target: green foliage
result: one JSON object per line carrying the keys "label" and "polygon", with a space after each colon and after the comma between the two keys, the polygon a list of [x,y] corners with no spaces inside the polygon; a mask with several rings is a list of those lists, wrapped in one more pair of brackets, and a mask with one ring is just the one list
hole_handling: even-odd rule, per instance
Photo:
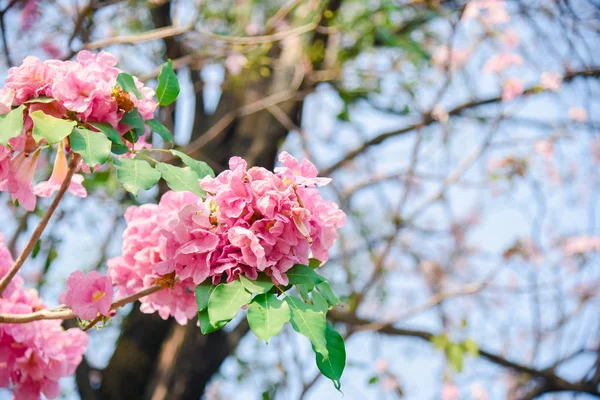
{"label": "green foliage", "polygon": [[133,140],[129,140],[133,143],[137,142],[138,138],[145,133],[145,123],[142,117],[137,108],[134,108],[133,110],[124,114],[120,122],[132,128],[134,135]]}
{"label": "green foliage", "polygon": [[305,265],[297,264],[285,273],[288,277],[290,285],[307,284],[316,285],[325,281],[325,278],[318,274],[310,267]]}
{"label": "green foliage", "polygon": [[267,343],[270,338],[279,334],[284,324],[290,320],[290,309],[288,303],[279,300],[274,294],[258,294],[248,306],[248,310],[247,317],[249,325],[251,329],[257,337]]}
{"label": "green foliage", "polygon": [[124,144],[122,140],[119,132],[108,123],[94,122],[89,122],[88,124],[103,133],[114,143],[118,145],[122,145]]}
{"label": "green foliage", "polygon": [[172,62],[170,59],[168,62],[164,64],[158,77],[158,85],[156,90],[156,94],[158,102],[161,106],[165,106],[174,102],[179,94],[180,88],[177,76],[173,69]]}
{"label": "green foliage", "polygon": [[36,143],[45,138],[49,145],[50,144],[56,143],[62,140],[70,134],[75,126],[76,122],[57,118],[46,114],[39,110],[31,113],[30,114],[34,124],[32,133]]}
{"label": "green foliage", "polygon": [[146,121],[146,123],[150,128],[153,132],[157,133],[165,142],[173,142],[173,137],[171,131],[159,121],[155,119],[151,119]]}
{"label": "green foliage", "polygon": [[39,96],[41,97],[33,98],[22,103],[24,104],[28,104],[37,103],[46,104],[55,101],[55,100],[56,99],[45,96]]}
{"label": "green foliage", "polygon": [[0,145],[7,146],[9,139],[16,137],[20,135],[23,129],[23,113],[25,109],[25,105],[21,105],[6,114],[0,116]]}
{"label": "green foliage", "polygon": [[338,297],[336,296],[331,288],[330,284],[327,282],[322,282],[318,284],[317,283],[316,288],[318,291],[325,299],[329,305],[334,306],[338,305],[340,301]]}
{"label": "green foliage", "polygon": [[139,99],[143,98],[140,92],[136,87],[135,82],[132,76],[126,73],[121,72],[117,77],[116,84],[121,87],[124,91],[135,95]]}
{"label": "green foliage", "polygon": [[458,373],[462,372],[464,365],[464,358],[465,354],[469,354],[474,357],[479,357],[479,347],[477,343],[471,339],[467,339],[460,343],[452,342],[446,334],[441,335],[433,336],[430,340],[436,349],[444,351],[447,360],[450,366]]}
{"label": "green foliage", "polygon": [[181,168],[165,163],[158,162],[155,166],[156,170],[158,170],[169,187],[170,188],[175,191],[186,191],[194,193],[201,196],[204,195],[204,191],[200,188],[197,175],[193,170],[188,167]]}
{"label": "green foliage", "polygon": [[253,294],[260,294],[267,293],[274,285],[271,279],[267,276],[261,273],[256,280],[251,280],[242,275],[240,276],[240,280],[245,289],[249,292]]}
{"label": "green foliage", "polygon": [[92,169],[98,164],[102,165],[107,161],[110,156],[111,150],[111,141],[101,132],[96,132],[83,128],[75,128],[70,137],[70,146],[74,152],[80,154],[84,162]]}
{"label": "green foliage", "polygon": [[126,190],[137,196],[139,189],[150,189],[157,183],[161,176],[161,173],[150,166],[146,161],[137,159],[123,158],[115,162],[115,165],[118,179]]}
{"label": "green foliage", "polygon": [[336,389],[340,391],[341,385],[340,380],[344,370],[346,362],[346,351],[343,337],[339,333],[330,323],[327,323],[325,332],[326,340],[326,344],[329,355],[326,359],[319,354],[316,354],[316,361],[318,368],[324,376],[332,380]]}
{"label": "green foliage", "polygon": [[294,330],[306,337],[311,341],[314,351],[318,353],[323,357],[323,362],[329,355],[327,347],[325,332],[326,332],[326,320],[325,313],[320,310],[316,307],[305,303],[298,298],[287,296],[285,300],[291,308],[291,317],[290,321]]}
{"label": "green foliage", "polygon": [[199,178],[203,178],[206,176],[215,177],[214,171],[208,165],[208,164],[202,161],[195,160],[195,159],[180,151],[176,150],[170,150],[171,154],[180,158],[184,164],[188,166],[197,173]]}
{"label": "green foliage", "polygon": [[215,326],[222,321],[229,321],[237,314],[241,307],[248,304],[251,300],[251,294],[247,292],[240,281],[234,281],[227,284],[219,284],[212,293],[209,300],[208,309],[209,320],[212,325]]}

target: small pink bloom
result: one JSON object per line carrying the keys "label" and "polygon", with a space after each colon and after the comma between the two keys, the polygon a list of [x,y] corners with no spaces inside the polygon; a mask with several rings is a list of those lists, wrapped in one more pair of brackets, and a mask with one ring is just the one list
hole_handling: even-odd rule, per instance
{"label": "small pink bloom", "polygon": [[384,359],[380,359],[376,361],[374,367],[375,371],[380,374],[384,373],[387,371],[388,371],[389,366],[387,361]]}
{"label": "small pink bloom", "polygon": [[[68,173],[68,166],[63,144],[62,141],[59,143],[52,174],[49,180],[38,183],[33,190],[35,194],[40,197],[50,197],[54,192],[59,190]],[[70,193],[76,196],[84,198],[87,197],[87,190],[82,186],[83,176],[78,174],[74,174],[68,189]]]}
{"label": "small pink bloom", "polygon": [[522,83],[519,79],[513,78],[508,78],[504,83],[502,90],[502,101],[510,101],[518,97],[523,94],[524,88]]}
{"label": "small pink bloom", "polygon": [[520,38],[518,34],[515,29],[511,28],[507,28],[500,36],[500,40],[505,46],[513,48],[519,45],[520,42]]}
{"label": "small pink bloom", "polygon": [[587,236],[579,236],[568,238],[563,245],[562,249],[566,256],[571,256],[577,254],[582,254],[588,252],[596,252],[600,251],[600,237]]}
{"label": "small pink bloom", "polygon": [[552,157],[553,153],[553,142],[550,140],[537,140],[534,145],[534,149],[537,153],[542,155],[543,156],[548,159]]}
{"label": "small pink bloom", "polygon": [[5,81],[5,87],[10,88],[15,90],[15,101],[19,104],[32,98],[47,94],[51,84],[51,72],[49,68],[36,57],[28,55],[20,66],[9,68],[8,75]]}
{"label": "small pink bloom", "polygon": [[453,384],[445,383],[442,388],[441,395],[442,396],[440,396],[442,400],[455,400],[459,398],[460,397],[460,393],[457,386]]}
{"label": "small pink bloom", "polygon": [[482,21],[484,24],[495,25],[501,25],[510,22],[511,18],[506,9],[506,5],[504,0],[488,0],[484,2],[486,7],[486,12],[482,17]]}
{"label": "small pink bloom", "polygon": [[400,387],[398,381],[394,378],[389,376],[384,378],[381,382],[381,384],[384,390],[389,391],[395,391],[399,389]]}
{"label": "small pink bloom", "polygon": [[113,293],[112,282],[110,277],[102,275],[96,271],[92,271],[86,275],[80,271],[76,271],[71,274],[67,280],[67,290],[59,296],[59,301],[70,307],[77,316],[83,320],[91,320],[99,313],[108,317],[112,303]]}
{"label": "small pink bloom", "polygon": [[524,61],[520,55],[513,53],[503,53],[492,56],[488,59],[483,68],[483,72],[494,73],[500,73],[512,66],[516,66],[523,65]]}
{"label": "small pink bloom", "polygon": [[32,211],[35,209],[36,199],[33,189],[33,179],[35,172],[40,149],[38,149],[32,154],[27,154],[23,151],[16,155],[11,161],[11,172],[8,177],[8,181],[7,185],[9,193],[11,193],[13,200],[18,200],[20,205],[28,211]]}
{"label": "small pink bloom", "polygon": [[311,162],[306,159],[304,159],[299,163],[297,159],[292,156],[288,153],[284,151],[279,155],[278,160],[284,165],[281,167],[275,168],[275,172],[285,176],[299,185],[310,186],[324,186],[331,182],[331,178],[317,178],[318,172],[315,166]]}
{"label": "small pink bloom", "polygon": [[247,58],[243,55],[239,53],[233,53],[229,54],[225,61],[225,66],[231,75],[239,75],[244,67],[248,62]]}
{"label": "small pink bloom", "polygon": [[573,121],[578,122],[585,123],[588,121],[588,117],[587,112],[583,107],[577,106],[573,106],[568,109],[569,118]]}
{"label": "small pink bloom", "polygon": [[434,53],[432,57],[432,64],[437,68],[443,71],[449,69],[454,70],[461,69],[468,61],[471,55],[469,51],[465,49],[460,49],[454,48],[450,49],[446,46],[442,46],[437,49]]}
{"label": "small pink bloom", "polygon": [[555,92],[559,92],[562,82],[563,78],[559,73],[553,72],[542,72],[540,80],[540,86],[545,90],[550,90]]}

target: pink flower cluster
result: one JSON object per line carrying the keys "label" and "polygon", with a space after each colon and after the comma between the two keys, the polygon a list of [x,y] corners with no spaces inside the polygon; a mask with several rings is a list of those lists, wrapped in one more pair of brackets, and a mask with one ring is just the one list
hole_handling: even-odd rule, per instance
{"label": "pink flower cluster", "polygon": [[112,280],[107,276],[102,275],[96,271],[92,271],[85,275],[80,271],[76,271],[71,274],[67,280],[67,290],[59,296],[59,301],[64,304],[70,307],[75,314],[81,319],[85,320],[89,320],[93,319],[100,313],[105,316],[109,316],[113,295]]}
{"label": "pink flower cluster", "polygon": [[[65,149],[66,143],[59,143],[52,178],[48,181],[34,188],[33,181],[40,149],[44,142],[36,143],[32,136],[33,121],[28,115],[37,110],[54,117],[76,120],[82,123],[95,122],[109,123],[123,134],[131,128],[119,122],[126,111],[131,111],[135,106],[144,120],[151,119],[157,106],[152,89],[145,86],[134,77],[135,84],[142,96],[141,100],[117,88],[116,83],[120,70],[115,67],[117,59],[105,51],[98,54],[82,50],[75,61],[48,60],[43,62],[34,56],[27,57],[20,66],[11,68],[5,81],[5,87],[0,90],[0,114],[6,114],[14,107],[27,102],[23,130],[20,135],[9,140],[9,147],[0,145],[0,191],[8,191],[26,210],[34,210],[36,202],[36,196],[47,197],[59,188],[67,173]],[[81,184],[83,178],[76,174],[71,183],[70,192],[76,196],[85,197],[87,193]],[[50,102],[34,100],[41,97],[56,99]],[[140,147],[146,145],[143,136],[138,142]]]}
{"label": "pink flower cluster", "polygon": [[335,203],[323,199],[315,186],[329,183],[329,178],[318,178],[316,168],[307,159],[300,162],[285,152],[278,157],[283,166],[277,169],[275,174],[263,168],[255,167],[248,169],[245,160],[234,156],[229,163],[230,168],[214,178],[207,177],[200,180],[200,186],[208,193],[205,200],[189,193],[166,193],[158,204],[129,208],[126,214],[127,228],[124,233],[123,256],[109,260],[109,273],[121,295],[127,295],[161,281],[171,282],[171,289],[161,291],[142,300],[144,312],[158,311],[162,318],[172,315],[182,324],[197,312],[192,288],[210,278],[214,285],[224,280],[230,282],[242,275],[255,280],[260,272],[267,274],[277,284],[285,285],[289,282],[285,272],[296,264],[306,264],[311,256],[323,262],[327,260],[330,249],[337,238],[336,230],[345,223],[346,216]]}
{"label": "pink flower cluster", "polygon": [[[0,387],[11,388],[15,399],[31,400],[40,399],[42,394],[47,398],[57,398],[60,394],[59,379],[74,374],[76,367],[81,361],[88,342],[87,335],[75,327],[65,331],[61,326],[61,320],[42,320],[23,324],[0,324]],[[23,288],[23,279],[16,275],[0,298],[0,313],[21,314],[30,313],[45,307],[35,290]],[[0,276],[4,276],[14,261],[4,245],[2,236],[0,233]]]}

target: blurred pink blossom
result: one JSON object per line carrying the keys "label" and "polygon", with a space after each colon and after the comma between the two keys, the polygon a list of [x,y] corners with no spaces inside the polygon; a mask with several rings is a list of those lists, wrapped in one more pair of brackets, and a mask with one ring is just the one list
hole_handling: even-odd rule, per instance
{"label": "blurred pink blossom", "polygon": [[593,236],[581,235],[582,236],[577,236],[566,239],[566,240],[562,246],[562,249],[565,255],[570,256],[577,254],[582,254],[587,252],[591,252],[600,251],[600,237]]}
{"label": "blurred pink blossom", "polygon": [[519,79],[515,78],[508,78],[504,83],[502,90],[502,101],[510,101],[518,97],[523,94],[524,88],[522,83]]}
{"label": "blurred pink blossom", "polygon": [[383,359],[379,359],[375,362],[374,367],[374,368],[376,372],[381,374],[386,372],[388,370],[389,366],[387,360]]}
{"label": "blurred pink blossom", "polygon": [[445,70],[449,68],[454,70],[462,68],[468,61],[471,55],[470,51],[466,49],[462,49],[454,48],[450,49],[445,46],[441,46],[435,50],[432,59],[432,64],[437,68],[441,70]]}
{"label": "blurred pink blossom", "polygon": [[568,113],[569,117],[572,121],[584,123],[588,121],[588,117],[587,112],[583,107],[577,106],[573,106],[569,108]]}
{"label": "blurred pink blossom", "polygon": [[229,73],[233,75],[239,75],[244,67],[248,62],[246,57],[240,53],[235,53],[229,54],[225,61],[225,66]]}
{"label": "blurred pink blossom", "polygon": [[523,65],[524,61],[523,57],[515,53],[500,53],[489,58],[486,62],[483,68],[483,71],[489,73],[500,73],[504,71],[510,67],[515,66]]}
{"label": "blurred pink blossom", "polygon": [[540,79],[540,86],[545,90],[550,90],[555,92],[559,92],[562,82],[563,78],[559,73],[555,72],[542,72]]}
{"label": "blurred pink blossom", "polygon": [[441,400],[455,400],[459,399],[460,393],[458,388],[455,384],[449,383],[445,383],[442,388],[440,396]]}
{"label": "blurred pink blossom", "polygon": [[553,141],[551,140],[539,140],[534,143],[534,150],[539,154],[545,157],[546,158],[551,158],[553,154]]}
{"label": "blurred pink blossom", "polygon": [[504,32],[501,33],[500,38],[501,42],[506,46],[512,48],[518,46],[520,42],[520,37],[515,29],[511,28],[507,28]]}

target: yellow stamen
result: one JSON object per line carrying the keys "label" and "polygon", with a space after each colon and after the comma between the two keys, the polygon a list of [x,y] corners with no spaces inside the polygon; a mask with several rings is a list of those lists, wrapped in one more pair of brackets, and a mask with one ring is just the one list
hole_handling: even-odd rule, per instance
{"label": "yellow stamen", "polygon": [[99,290],[94,293],[92,297],[92,301],[95,302],[99,300],[105,296],[105,292]]}

